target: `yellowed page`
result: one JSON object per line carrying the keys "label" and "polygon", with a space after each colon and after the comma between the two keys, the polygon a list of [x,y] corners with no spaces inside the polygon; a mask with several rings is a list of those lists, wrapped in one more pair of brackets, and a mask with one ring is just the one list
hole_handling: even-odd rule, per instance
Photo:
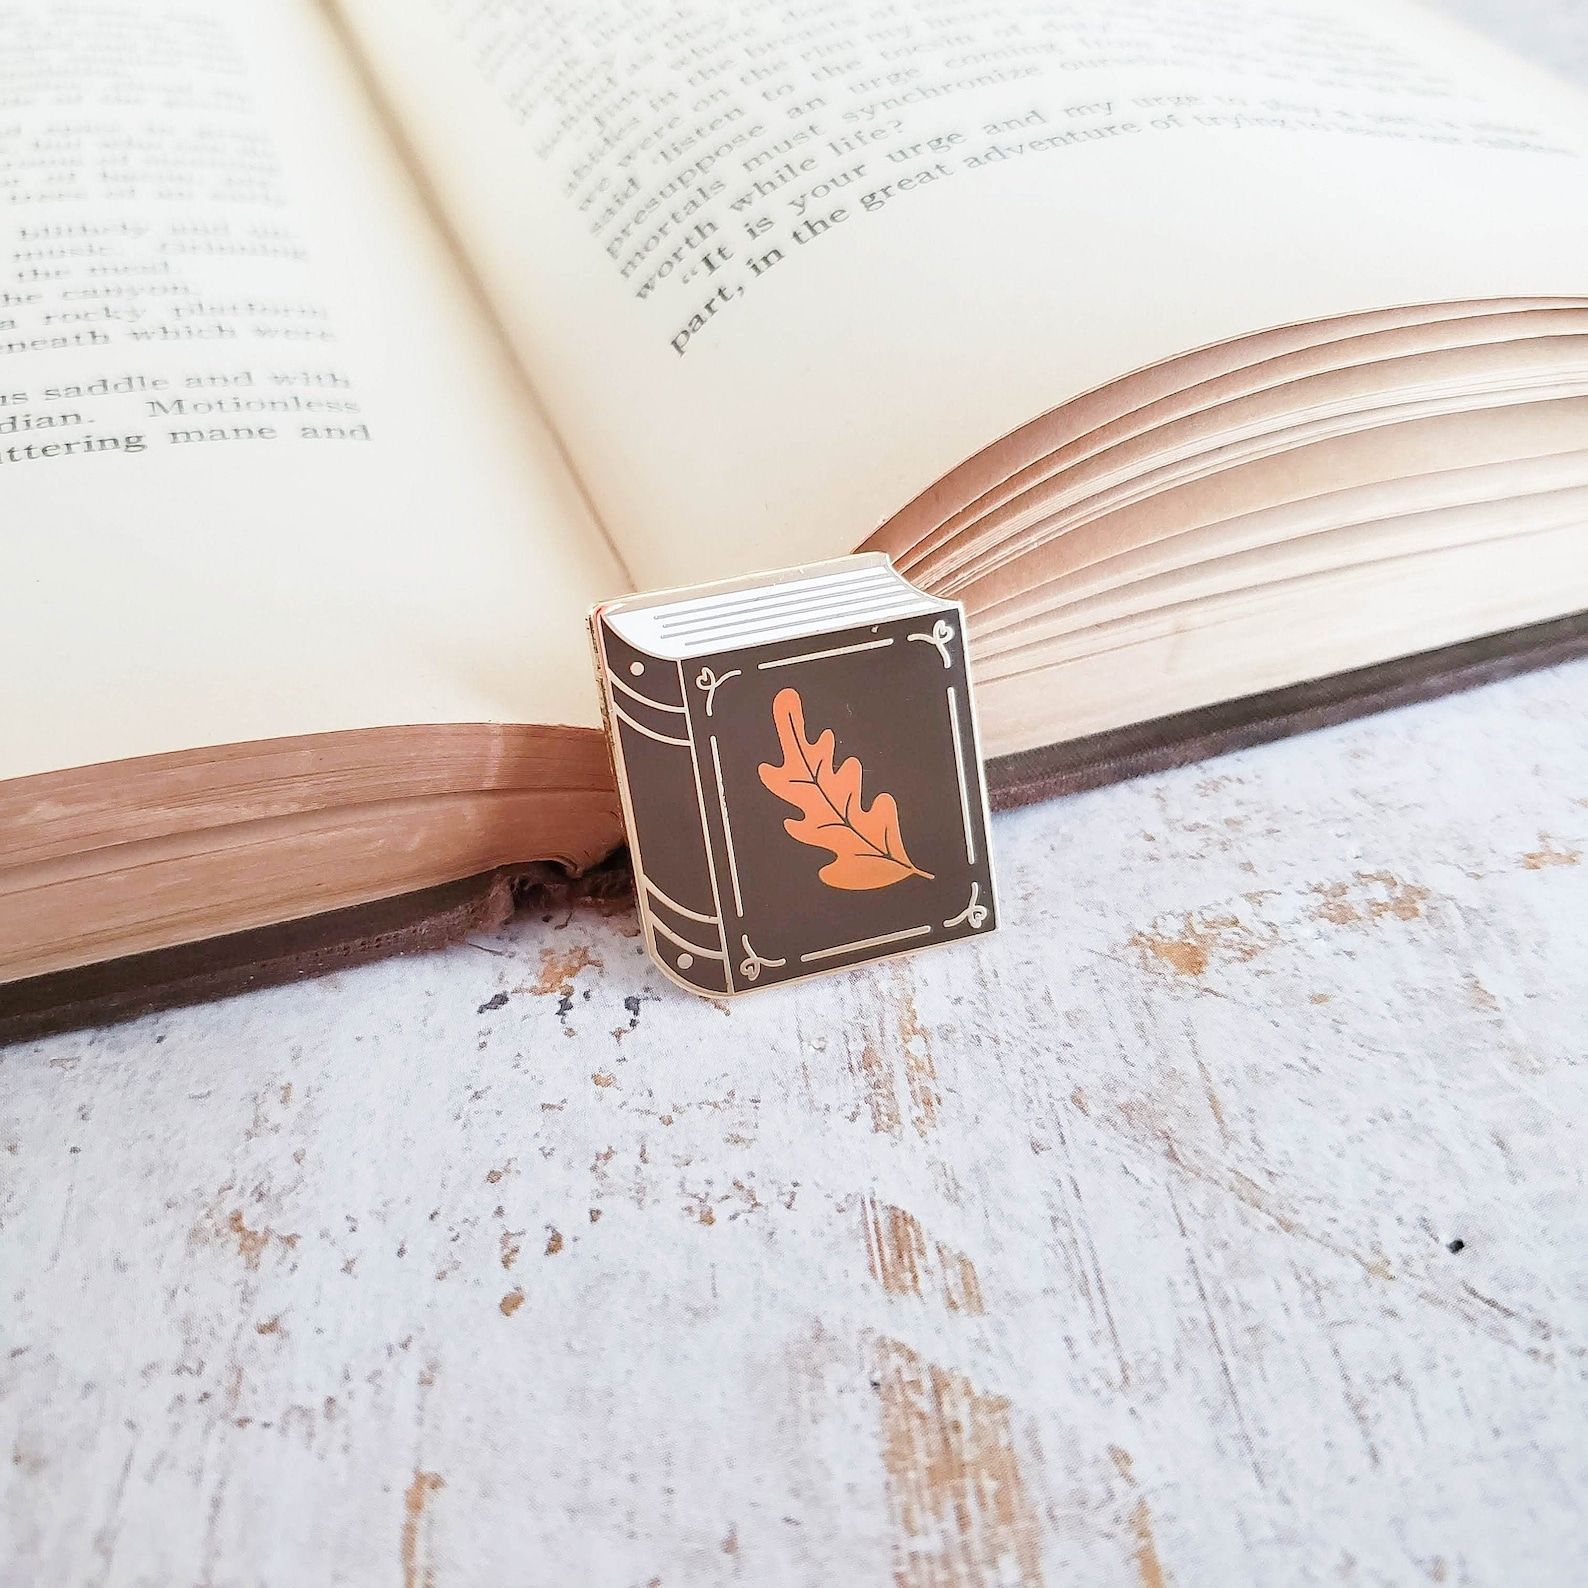
{"label": "yellowed page", "polygon": [[385,138],[336,36],[311,0],[101,0],[90,8],[31,0],[5,9],[5,60],[25,67],[0,83],[0,779],[141,754],[274,736],[389,724],[484,720],[596,724],[581,615],[590,602],[625,586],[513,364],[499,347]]}
{"label": "yellowed page", "polygon": [[[1322,572],[1119,620],[1043,649],[1043,665],[977,684],[987,730],[983,753],[1002,756],[1231,699],[1231,680],[1252,694],[1542,621],[1588,605],[1588,573],[1579,521],[1506,538]],[[1538,576],[1524,585],[1510,575],[1522,557]],[[1330,612],[1350,612],[1349,625],[1319,620]]]}
{"label": "yellowed page", "polygon": [[844,551],[958,460],[1053,405],[1148,362],[1267,326],[1412,302],[1578,294],[1588,289],[1587,120],[1566,88],[1402,0],[1089,0],[1057,7],[1031,0],[797,0],[775,7],[702,0],[552,0],[526,9],[475,0],[338,0],[616,540],[641,583],[674,582]]}

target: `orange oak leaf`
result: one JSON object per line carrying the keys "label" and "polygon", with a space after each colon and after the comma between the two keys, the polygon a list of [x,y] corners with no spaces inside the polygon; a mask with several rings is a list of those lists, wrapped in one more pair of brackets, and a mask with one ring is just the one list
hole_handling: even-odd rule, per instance
{"label": "orange oak leaf", "polygon": [[834,731],[824,729],[813,742],[806,734],[802,699],[795,688],[784,688],[775,697],[772,710],[783,758],[780,765],[760,764],[759,777],[768,790],[800,811],[801,816],[784,820],[785,831],[799,843],[830,850],[834,856],[818,873],[820,881],[836,889],[863,890],[885,887],[915,876],[930,879],[932,874],[918,870],[904,851],[895,801],[889,793],[878,794],[868,808],[861,796],[862,766],[855,757],[836,763]]}

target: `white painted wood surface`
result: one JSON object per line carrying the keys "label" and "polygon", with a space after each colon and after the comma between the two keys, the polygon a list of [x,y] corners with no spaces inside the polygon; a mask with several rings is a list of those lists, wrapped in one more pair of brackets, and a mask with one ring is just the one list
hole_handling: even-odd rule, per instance
{"label": "white painted wood surface", "polygon": [[[687,999],[647,966],[626,912],[529,921],[452,951],[0,1054],[0,1584],[277,1585],[1031,1588],[1038,1584],[1577,1584],[1588,1575],[1588,1237],[1582,1124],[1588,1113],[1588,663],[997,820],[1006,929],[986,942],[719,1007]],[[1581,26],[1574,7],[1515,11],[1536,42]]]}

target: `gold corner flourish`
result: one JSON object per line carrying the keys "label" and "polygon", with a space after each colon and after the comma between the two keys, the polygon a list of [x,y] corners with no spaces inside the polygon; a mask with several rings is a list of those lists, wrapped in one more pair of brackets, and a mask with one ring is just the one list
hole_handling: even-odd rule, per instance
{"label": "gold corner flourish", "polygon": [[758,981],[762,968],[779,968],[785,966],[787,962],[785,958],[766,958],[759,955],[752,947],[746,934],[741,934],[741,942],[745,957],[739,967],[740,973],[748,983]]}
{"label": "gold corner flourish", "polygon": [[733,669],[719,676],[708,666],[703,666],[695,681],[696,687],[705,692],[705,712],[708,717],[713,714],[713,702],[716,690],[732,678],[741,675],[741,670]]}
{"label": "gold corner flourish", "polygon": [[945,671],[952,667],[952,659],[949,652],[949,646],[956,636],[956,630],[945,619],[939,619],[933,625],[930,633],[911,633],[907,635],[907,641],[919,641],[933,645],[939,651]]}
{"label": "gold corner flourish", "polygon": [[979,930],[985,923],[989,914],[989,907],[979,902],[979,883],[973,881],[969,901],[964,910],[942,924],[945,930],[968,923],[973,930]]}

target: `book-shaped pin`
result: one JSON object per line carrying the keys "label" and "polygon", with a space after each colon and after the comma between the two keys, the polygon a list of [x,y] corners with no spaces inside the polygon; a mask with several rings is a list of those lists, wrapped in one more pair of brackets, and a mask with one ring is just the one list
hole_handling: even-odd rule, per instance
{"label": "book-shaped pin", "polygon": [[915,589],[878,553],[732,581],[611,601],[592,612],[591,626],[646,945],[666,975],[701,993],[731,994],[990,931],[996,924],[983,777],[967,670],[963,609]]}

